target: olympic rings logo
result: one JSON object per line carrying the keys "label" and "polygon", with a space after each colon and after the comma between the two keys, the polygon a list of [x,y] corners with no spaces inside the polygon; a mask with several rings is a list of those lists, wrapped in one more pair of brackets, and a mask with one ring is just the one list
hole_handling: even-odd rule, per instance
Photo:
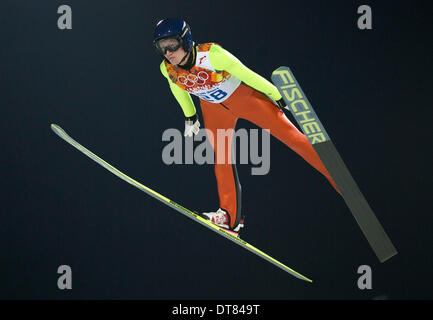
{"label": "olympic rings logo", "polygon": [[180,75],[177,79],[177,81],[184,85],[188,87],[192,87],[196,85],[204,85],[209,78],[209,74],[203,71],[199,71],[197,75],[193,74],[189,74],[185,77],[186,76]]}

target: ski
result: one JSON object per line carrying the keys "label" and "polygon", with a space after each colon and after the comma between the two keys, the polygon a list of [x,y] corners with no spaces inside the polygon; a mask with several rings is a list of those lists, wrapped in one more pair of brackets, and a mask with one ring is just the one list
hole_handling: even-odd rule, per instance
{"label": "ski", "polygon": [[289,110],[299,125],[323,163],[340,191],[344,200],[376,255],[380,262],[384,262],[393,256],[397,254],[397,251],[386,233],[357,185],[311,105],[291,71],[288,67],[280,67],[272,73],[272,80],[281,94],[286,104],[286,109]]}
{"label": "ski", "polygon": [[215,225],[196,213],[182,206],[131,178],[108,163],[84,147],[72,138],[59,126],[55,124],[51,124],[51,129],[61,138],[83,153],[90,158],[109,171],[123,180],[170,207],[175,210],[197,222],[209,229],[226,238],[236,244],[244,248],[274,265],[286,272],[297,278],[311,283],[313,281],[283,264],[277,260],[243,240],[235,233]]}

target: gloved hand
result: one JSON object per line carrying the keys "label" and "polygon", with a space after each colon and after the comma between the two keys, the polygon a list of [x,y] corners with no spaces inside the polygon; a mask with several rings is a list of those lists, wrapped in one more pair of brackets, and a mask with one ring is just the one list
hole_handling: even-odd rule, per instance
{"label": "gloved hand", "polygon": [[197,134],[199,131],[200,127],[200,123],[198,120],[197,115],[195,115],[191,117],[187,117],[185,121],[185,129],[184,136],[186,137],[190,137]]}
{"label": "gloved hand", "polygon": [[287,108],[287,106],[283,98],[279,99],[281,100],[276,101],[278,107],[283,111],[283,109]]}

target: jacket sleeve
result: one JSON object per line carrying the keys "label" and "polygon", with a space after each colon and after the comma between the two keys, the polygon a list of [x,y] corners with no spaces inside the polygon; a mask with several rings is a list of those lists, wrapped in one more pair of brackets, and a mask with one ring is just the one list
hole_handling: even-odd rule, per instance
{"label": "jacket sleeve", "polygon": [[255,89],[265,94],[271,98],[276,101],[280,100],[282,97],[277,88],[269,81],[258,74],[251,70],[240,62],[236,57],[226,50],[220,46],[214,43],[211,48],[209,54],[209,58],[213,68],[217,70],[224,70],[228,72],[236,77],[246,84]]}
{"label": "jacket sleeve", "polygon": [[182,89],[170,80],[164,62],[162,62],[160,66],[160,68],[161,72],[168,81],[171,91],[174,96],[181,107],[186,118],[187,117],[191,117],[195,115],[196,113],[196,109],[191,97],[190,94]]}

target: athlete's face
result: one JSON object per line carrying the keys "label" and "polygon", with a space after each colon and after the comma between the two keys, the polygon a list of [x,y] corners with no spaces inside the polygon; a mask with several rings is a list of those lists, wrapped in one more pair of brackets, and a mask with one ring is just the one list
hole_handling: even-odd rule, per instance
{"label": "athlete's face", "polygon": [[[186,53],[182,46],[180,44],[178,40],[174,39],[165,39],[158,42],[158,46],[163,53],[165,58],[169,60],[171,64],[176,65],[178,65],[184,57]],[[185,64],[187,60],[187,57],[183,62],[182,64]]]}

